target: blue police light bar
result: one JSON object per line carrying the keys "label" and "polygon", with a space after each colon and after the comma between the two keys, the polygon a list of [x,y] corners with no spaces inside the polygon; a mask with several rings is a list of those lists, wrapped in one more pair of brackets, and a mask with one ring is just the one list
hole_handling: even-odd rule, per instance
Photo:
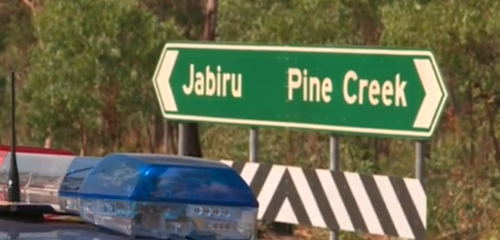
{"label": "blue police light bar", "polygon": [[178,237],[182,238],[189,237],[193,239],[206,238],[221,240],[242,240],[251,239],[255,228],[258,203],[250,188],[240,176],[231,168],[220,162],[194,158],[164,155],[142,154],[109,154],[95,165],[83,182],[78,192],[78,206],[81,217],[87,222],[134,237],[147,237],[163,239]]}
{"label": "blue police light bar", "polygon": [[194,158],[165,155],[141,154],[111,154],[101,158],[25,153],[18,153],[17,158],[20,178],[21,194],[21,203],[13,203],[3,204],[2,196],[6,195],[10,161],[0,162],[0,214],[4,205],[8,208],[19,207],[28,212],[52,213],[56,212],[77,215],[89,223],[130,236],[158,238],[185,239],[189,237],[193,239],[244,240],[251,238],[255,228],[258,203],[250,188],[233,169],[220,162]]}

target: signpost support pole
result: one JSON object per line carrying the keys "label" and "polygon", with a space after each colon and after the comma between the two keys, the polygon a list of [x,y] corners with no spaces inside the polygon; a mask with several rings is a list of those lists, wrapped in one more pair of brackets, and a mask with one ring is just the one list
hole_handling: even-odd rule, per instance
{"label": "signpost support pole", "polygon": [[424,182],[425,178],[425,153],[424,142],[420,141],[416,141],[415,146],[415,157],[416,155],[415,162],[415,174],[417,179],[419,179],[424,189],[425,189],[425,186]]}
{"label": "signpost support pole", "polygon": [[183,123],[179,123],[178,132],[178,155],[183,156],[187,155],[186,154],[187,139],[186,138],[186,125]]}
{"label": "signpost support pole", "polygon": [[249,162],[258,162],[258,153],[259,149],[258,138],[258,129],[254,127],[251,127],[250,131],[249,148]]}
{"label": "signpost support pole", "polygon": [[[258,132],[258,128],[254,127],[251,127],[249,131],[250,134],[249,139],[249,162],[253,162],[254,163],[258,162],[259,142]],[[254,229],[254,233],[252,237],[252,240],[257,240],[258,238],[258,229],[257,227]]]}
{"label": "signpost support pole", "polygon": [[[339,140],[338,136],[332,134],[331,136],[330,134],[330,170],[337,171],[341,170],[340,169],[340,155]],[[337,230],[332,230],[330,233],[330,240],[339,240],[339,231]]]}

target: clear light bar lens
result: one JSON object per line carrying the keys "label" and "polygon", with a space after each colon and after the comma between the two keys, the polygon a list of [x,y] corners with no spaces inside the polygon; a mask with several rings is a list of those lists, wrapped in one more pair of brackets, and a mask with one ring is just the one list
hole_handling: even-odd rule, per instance
{"label": "clear light bar lens", "polygon": [[59,203],[61,211],[69,213],[79,214],[80,212],[79,202],[78,198],[66,197],[59,197]]}
{"label": "clear light bar lens", "polygon": [[99,199],[92,200],[86,199],[79,202],[81,209],[81,217],[90,223],[120,232],[126,235],[164,239],[174,235],[184,236],[197,235],[211,235],[220,240],[226,239],[237,240],[245,240],[251,238],[254,230],[256,218],[257,209],[197,205],[150,203],[140,203],[128,201],[105,200]]}

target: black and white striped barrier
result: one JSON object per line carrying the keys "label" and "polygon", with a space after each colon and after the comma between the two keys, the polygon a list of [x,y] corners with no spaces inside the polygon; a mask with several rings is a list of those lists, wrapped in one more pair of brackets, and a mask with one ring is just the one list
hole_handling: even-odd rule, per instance
{"label": "black and white striped barrier", "polygon": [[305,169],[297,167],[220,160],[238,172],[251,188],[258,199],[260,207],[257,219],[293,224],[320,227],[336,230],[363,232],[372,234],[393,236],[412,239],[423,239],[425,235],[427,210],[427,198],[423,187],[419,180],[410,178],[399,178],[380,175],[372,175],[335,171],[324,169]]}

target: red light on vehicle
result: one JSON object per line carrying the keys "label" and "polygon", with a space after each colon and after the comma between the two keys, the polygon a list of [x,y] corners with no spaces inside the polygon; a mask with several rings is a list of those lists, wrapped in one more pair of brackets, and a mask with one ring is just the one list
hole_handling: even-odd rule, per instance
{"label": "red light on vehicle", "polygon": [[[37,147],[21,146],[17,146],[16,148],[16,152],[29,153],[54,154],[52,155],[75,155],[73,152],[65,150],[47,148]],[[5,152],[10,153],[11,149],[11,146],[5,145],[0,145],[0,152]]]}
{"label": "red light on vehicle", "polygon": [[[17,146],[16,148],[16,152],[19,153],[35,153],[42,154],[61,155],[72,156],[76,155],[73,152],[65,150],[47,148],[37,147],[21,146]],[[5,158],[11,151],[11,146],[7,145],[0,145],[0,165],[2,164]]]}
{"label": "red light on vehicle", "polygon": [[8,154],[8,152],[2,151],[0,151],[0,164],[1,166],[5,158]]}

